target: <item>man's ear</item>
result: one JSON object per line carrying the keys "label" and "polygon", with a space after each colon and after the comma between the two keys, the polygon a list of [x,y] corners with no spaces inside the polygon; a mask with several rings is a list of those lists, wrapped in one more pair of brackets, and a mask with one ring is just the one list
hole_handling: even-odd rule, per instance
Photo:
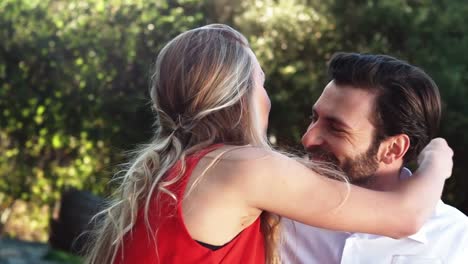
{"label": "man's ear", "polygon": [[410,146],[410,141],[409,137],[405,134],[400,134],[388,138],[384,140],[381,145],[380,152],[380,160],[386,164],[390,164],[398,160],[402,159],[407,152]]}

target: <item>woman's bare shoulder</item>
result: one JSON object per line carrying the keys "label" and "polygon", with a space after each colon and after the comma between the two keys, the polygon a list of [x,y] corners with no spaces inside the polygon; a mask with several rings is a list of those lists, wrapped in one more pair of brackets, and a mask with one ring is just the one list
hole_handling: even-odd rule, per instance
{"label": "woman's bare shoulder", "polygon": [[218,159],[223,162],[240,163],[238,164],[246,163],[250,164],[251,163],[255,164],[259,162],[268,162],[271,160],[284,158],[287,159],[286,156],[272,149],[264,147],[258,147],[249,145],[239,146],[226,145],[206,155],[206,159]]}
{"label": "woman's bare shoulder", "polygon": [[211,170],[211,174],[216,176],[216,181],[221,181],[225,184],[234,186],[237,185],[244,187],[252,182],[256,183],[276,174],[287,171],[294,161],[286,156],[274,150],[268,148],[258,147],[246,145],[247,146],[224,146],[208,154],[205,158],[205,164],[214,164]]}

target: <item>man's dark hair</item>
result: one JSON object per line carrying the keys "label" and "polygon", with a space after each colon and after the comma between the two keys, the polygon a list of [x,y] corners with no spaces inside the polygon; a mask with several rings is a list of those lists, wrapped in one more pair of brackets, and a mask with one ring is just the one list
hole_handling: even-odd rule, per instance
{"label": "man's dark hair", "polygon": [[351,86],[355,88],[368,90],[377,94],[375,105],[375,114],[373,121],[376,128],[376,139],[380,142],[385,138],[399,134],[406,134],[410,139],[410,146],[404,158],[405,164],[414,160],[421,151],[437,133],[439,126],[441,114],[441,102],[438,88],[434,81],[421,69],[405,62],[389,56],[351,53],[337,53],[331,59],[328,70],[330,78],[334,81],[337,86]]}

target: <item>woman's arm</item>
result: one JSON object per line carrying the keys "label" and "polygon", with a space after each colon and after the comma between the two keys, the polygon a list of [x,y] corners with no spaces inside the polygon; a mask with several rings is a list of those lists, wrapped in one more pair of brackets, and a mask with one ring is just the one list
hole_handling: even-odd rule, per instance
{"label": "woman's arm", "polygon": [[285,156],[275,153],[249,163],[249,173],[242,173],[247,177],[240,177],[240,181],[235,184],[240,188],[243,197],[249,206],[272,212],[306,224],[329,229],[378,234],[396,238],[405,237],[417,232],[427,218],[431,215],[436,204],[440,197],[445,179],[450,176],[452,167],[452,151],[443,139],[435,139],[423,151],[419,158],[419,168],[410,179],[404,181],[398,189],[388,192],[373,191],[344,183],[321,176],[295,161]]}

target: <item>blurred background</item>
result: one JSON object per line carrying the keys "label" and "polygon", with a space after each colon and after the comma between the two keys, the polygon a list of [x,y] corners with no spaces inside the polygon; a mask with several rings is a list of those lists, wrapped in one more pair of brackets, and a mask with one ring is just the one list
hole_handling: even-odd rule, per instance
{"label": "blurred background", "polygon": [[[468,28],[465,20],[468,15],[468,2],[463,0],[275,0],[202,1],[188,0],[1,0],[0,5],[0,235],[1,241],[34,241],[43,246],[57,230],[57,219],[65,217],[59,211],[63,191],[83,190],[89,206],[94,201],[91,194],[105,196],[113,189],[108,183],[118,164],[125,160],[125,153],[151,137],[153,119],[148,102],[149,74],[158,52],[166,42],[183,31],[210,23],[227,23],[246,35],[267,76],[265,86],[272,100],[269,136],[275,144],[300,147],[299,140],[308,125],[311,107],[327,82],[326,62],[335,51],[348,51],[390,54],[421,67],[430,74],[439,86],[444,103],[443,120],[440,135],[446,138],[455,152],[455,165],[452,178],[446,183],[443,200],[468,214],[468,180],[465,172],[468,162],[468,36]],[[65,205],[79,216],[80,207]],[[0,264],[2,254],[0,241]]]}

